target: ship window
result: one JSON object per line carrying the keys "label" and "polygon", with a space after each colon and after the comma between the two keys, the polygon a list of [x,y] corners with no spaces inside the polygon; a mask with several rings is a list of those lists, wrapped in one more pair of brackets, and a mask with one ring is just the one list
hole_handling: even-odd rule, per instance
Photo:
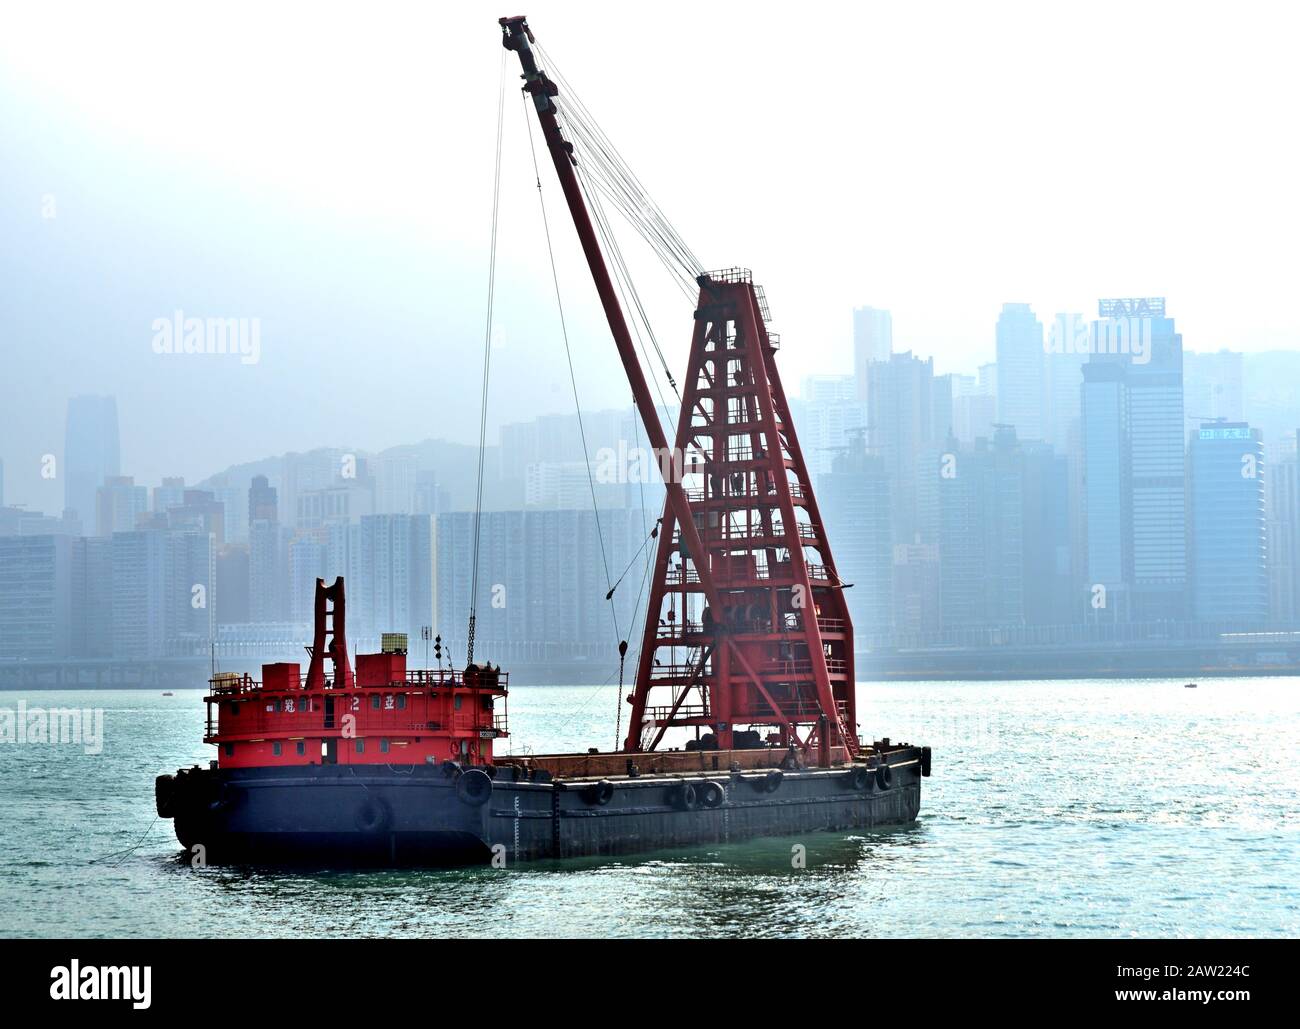
{"label": "ship window", "polygon": [[396,698],[396,705],[399,710],[406,708],[407,698],[405,694],[398,694]]}
{"label": "ship window", "polygon": [[233,716],[237,716],[239,713],[239,702],[231,702],[229,705],[229,713]]}
{"label": "ship window", "polygon": [[273,741],[273,756],[281,756],[282,750],[282,744],[278,741]]}
{"label": "ship window", "polygon": [[360,738],[356,738],[354,742],[354,748],[356,754],[364,753],[364,739]]}
{"label": "ship window", "polygon": [[296,754],[299,756],[303,756],[305,753],[305,745],[304,741],[296,741]]}
{"label": "ship window", "polygon": [[303,697],[299,702],[299,710],[303,712],[310,712],[312,709],[312,703],[310,698]]}
{"label": "ship window", "polygon": [[380,751],[385,753],[389,752],[390,748],[390,741],[386,738],[381,738],[380,743]]}
{"label": "ship window", "polygon": [[232,742],[223,744],[224,755],[228,757],[233,756],[234,752],[234,745]]}
{"label": "ship window", "polygon": [[458,694],[454,698],[454,710],[461,710],[463,696]]}
{"label": "ship window", "polygon": [[371,707],[375,710],[379,710],[381,705],[381,697],[377,694],[373,694],[371,697]]}
{"label": "ship window", "polygon": [[273,710],[277,713],[281,711],[281,701],[279,697],[273,699]]}

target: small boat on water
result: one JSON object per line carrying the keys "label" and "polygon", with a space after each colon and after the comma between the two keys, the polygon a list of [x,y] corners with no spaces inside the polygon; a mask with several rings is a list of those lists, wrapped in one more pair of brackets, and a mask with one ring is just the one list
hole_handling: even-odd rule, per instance
{"label": "small boat on water", "polygon": [[1193,682],[1194,683],[1189,683],[1185,684],[1184,688],[1191,689],[1198,688],[1198,684]]}
{"label": "small boat on water", "polygon": [[175,694],[171,691],[163,691],[161,695],[165,697],[171,697]]}

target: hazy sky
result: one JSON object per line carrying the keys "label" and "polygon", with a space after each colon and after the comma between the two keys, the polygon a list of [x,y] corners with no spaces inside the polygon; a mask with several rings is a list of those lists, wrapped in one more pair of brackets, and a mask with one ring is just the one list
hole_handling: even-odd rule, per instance
{"label": "hazy sky", "polygon": [[[221,3],[200,14],[180,4],[8,5],[0,15],[0,446],[9,500],[57,511],[63,487],[39,478],[41,454],[61,454],[65,400],[74,392],[118,395],[124,471],[152,485],[164,473],[198,479],[234,462],[324,444],[376,449],[433,435],[472,442],[476,433],[500,40],[496,3],[332,6]],[[567,1],[524,6],[536,34],[706,266],[748,265],[765,286],[783,343],[784,378],[848,369],[851,307],[865,302],[893,310],[897,347],[934,355],[940,370],[969,370],[992,357],[994,323],[1002,301],[1029,301],[1045,319],[1058,310],[1093,311],[1097,296],[1165,294],[1190,349],[1274,349],[1300,346],[1300,307],[1294,301],[1298,207],[1295,30],[1273,6],[1161,4],[587,4]],[[512,63],[504,156],[494,423],[572,407]],[[585,406],[625,404],[628,395],[550,170],[542,168]],[[178,310],[192,316],[260,318],[261,360],[153,353],[151,323]],[[648,268],[643,278],[661,340],[679,370],[690,328],[690,307]]]}

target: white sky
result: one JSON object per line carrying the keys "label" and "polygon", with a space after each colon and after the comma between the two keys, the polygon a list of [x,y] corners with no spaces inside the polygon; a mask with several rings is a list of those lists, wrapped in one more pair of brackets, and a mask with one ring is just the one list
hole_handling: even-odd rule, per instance
{"label": "white sky", "polygon": [[[1300,343],[1300,306],[1293,301],[1300,210],[1295,103],[1300,91],[1294,18],[1283,5],[1158,3],[578,3],[565,0],[502,10],[499,3],[305,5],[253,4],[7,5],[0,14],[0,82],[20,105],[43,112],[68,147],[107,147],[147,170],[187,161],[220,189],[238,189],[304,224],[329,223],[363,239],[398,235],[473,270],[485,265],[501,13],[527,13],[535,32],[685,238],[710,268],[743,263],[765,285],[784,344],[785,380],[847,369],[851,307],[865,303],[893,310],[896,346],[935,356],[938,370],[968,371],[992,357],[994,323],[1002,301],[1029,301],[1045,322],[1056,310],[1094,311],[1098,296],[1165,294],[1189,349],[1282,349]],[[545,258],[527,171],[521,109],[509,99],[500,300],[508,324],[513,296],[547,297]],[[548,168],[543,166],[567,296],[591,353],[617,376]],[[680,368],[690,312],[656,305],[657,327]],[[482,295],[460,295],[448,314],[470,326],[482,320]],[[425,435],[474,436],[436,426],[364,441],[382,446]],[[3,161],[23,162],[23,146],[8,141]],[[212,454],[211,461],[252,459],[262,453]],[[563,391],[545,408],[567,409]]]}

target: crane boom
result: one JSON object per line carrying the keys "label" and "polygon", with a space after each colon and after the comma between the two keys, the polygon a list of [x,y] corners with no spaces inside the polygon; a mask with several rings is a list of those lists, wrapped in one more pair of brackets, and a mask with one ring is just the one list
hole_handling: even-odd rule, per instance
{"label": "crane boom", "polygon": [[504,47],[517,53],[523,70],[524,88],[531,96],[541,128],[612,334],[633,393],[635,403],[655,454],[668,456],[661,461],[669,503],[683,532],[683,539],[697,569],[704,589],[716,611],[721,609],[702,542],[699,537],[681,481],[683,455],[670,450],[623,311],[604,258],[574,169],[573,148],[561,132],[552,98],[558,95],[558,88],[538,66],[532,46],[534,38],[524,16],[500,18]]}

